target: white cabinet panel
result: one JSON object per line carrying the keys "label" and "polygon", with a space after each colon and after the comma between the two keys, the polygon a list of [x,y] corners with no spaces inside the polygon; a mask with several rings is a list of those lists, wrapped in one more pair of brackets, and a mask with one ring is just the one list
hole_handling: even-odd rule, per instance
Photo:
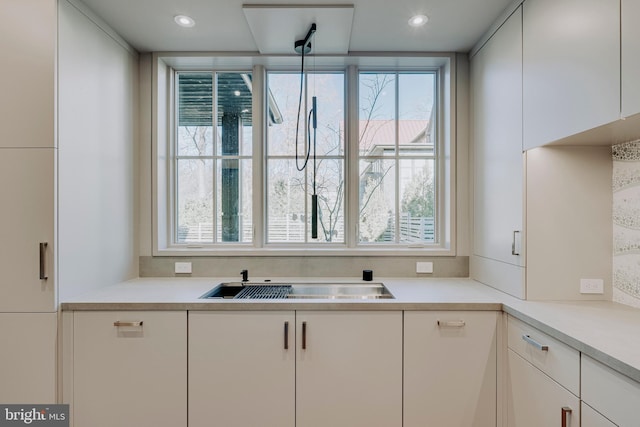
{"label": "white cabinet panel", "polygon": [[564,414],[568,427],[580,427],[579,399],[571,393],[510,349],[508,349],[508,397],[507,410],[509,427],[558,427],[562,426],[563,408],[571,410],[571,414]]}
{"label": "white cabinet panel", "polygon": [[316,312],[298,311],[296,323],[297,344],[296,381],[296,427],[401,427],[402,422],[402,312],[368,312],[364,311],[344,312]]}
{"label": "white cabinet panel", "polygon": [[618,373],[589,357],[582,354],[581,376],[582,384],[582,400],[603,414],[616,424],[622,427],[634,427],[638,425],[638,409],[640,405],[640,383]]}
{"label": "white cabinet panel", "polygon": [[0,401],[4,404],[51,404],[56,402],[56,342],[57,336],[56,319],[57,313],[0,313]]}
{"label": "white cabinet panel", "polygon": [[640,28],[638,25],[638,17],[640,17],[640,0],[622,0],[621,4],[622,12],[622,59],[622,116],[625,117],[640,113],[640,80],[638,77],[640,74]]}
{"label": "white cabinet panel", "polygon": [[214,418],[216,425],[231,427],[261,426],[266,427],[295,427],[295,312],[261,312],[257,311],[215,312],[189,312],[189,427],[211,426]]}
{"label": "white cabinet panel", "polygon": [[606,418],[601,414],[596,411],[588,405],[583,402],[581,404],[581,427],[618,427]]}
{"label": "white cabinet panel", "polygon": [[57,29],[57,0],[1,0],[0,5],[0,53],[0,67],[2,71],[0,82],[0,92],[2,96],[0,103],[0,147],[53,147],[55,142],[54,122],[55,100],[55,64]]}
{"label": "white cabinet panel", "polygon": [[522,147],[522,33],[521,8],[518,8],[499,30],[476,55],[472,62],[474,170],[474,255],[522,267],[525,261],[522,242],[523,222],[523,195],[524,181]]}
{"label": "white cabinet panel", "polygon": [[404,427],[421,427],[426,425],[463,427],[468,426],[484,427],[496,425],[496,324],[497,314],[493,312],[439,312],[428,311],[424,312],[405,312],[404,327]]}
{"label": "white cabinet panel", "polygon": [[[54,170],[56,149],[12,149],[0,148],[0,198],[2,205],[0,212],[0,269],[0,312],[55,312],[54,229],[55,200],[55,175]],[[48,243],[44,251],[44,273],[47,279],[40,280],[40,243]]]}
{"label": "white cabinet panel", "polygon": [[[187,312],[157,312],[145,311],[141,312],[74,312],[74,348],[73,397],[72,414],[74,425],[78,427],[149,426],[167,426],[178,427],[187,425]],[[126,324],[143,322],[138,326]]]}
{"label": "white cabinet panel", "polygon": [[620,7],[619,0],[527,0],[523,6],[523,86],[524,148],[529,149],[618,120],[620,116]]}

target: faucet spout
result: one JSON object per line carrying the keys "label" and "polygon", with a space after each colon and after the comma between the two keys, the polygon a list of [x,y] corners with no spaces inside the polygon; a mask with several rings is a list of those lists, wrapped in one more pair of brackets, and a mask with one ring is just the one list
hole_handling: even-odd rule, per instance
{"label": "faucet spout", "polygon": [[248,276],[248,271],[249,270],[245,269],[240,272],[242,277],[242,282],[247,282],[249,281]]}

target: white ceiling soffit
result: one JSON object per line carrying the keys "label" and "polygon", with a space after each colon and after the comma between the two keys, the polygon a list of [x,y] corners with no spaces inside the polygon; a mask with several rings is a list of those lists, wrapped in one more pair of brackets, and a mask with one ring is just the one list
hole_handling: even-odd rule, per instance
{"label": "white ceiling soffit", "polygon": [[354,9],[354,5],[278,5],[244,4],[242,8],[255,42],[261,54],[294,54],[294,41],[304,39],[313,23],[317,25],[317,30],[311,41],[312,46],[311,54],[347,54],[349,49]]}

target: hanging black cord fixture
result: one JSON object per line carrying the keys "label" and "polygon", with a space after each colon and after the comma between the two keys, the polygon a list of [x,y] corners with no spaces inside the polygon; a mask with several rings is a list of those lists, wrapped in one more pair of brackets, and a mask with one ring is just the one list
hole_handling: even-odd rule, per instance
{"label": "hanging black cord fixture", "polygon": [[298,171],[303,171],[307,166],[311,150],[311,142],[308,138],[307,144],[307,148],[303,165],[300,168],[299,163],[298,141],[300,118],[302,99],[304,84],[304,61],[305,53],[311,52],[311,45],[310,40],[316,31],[316,24],[313,23],[304,39],[295,41],[294,46],[295,51],[301,54],[300,86],[298,110],[297,114],[295,143],[296,153],[296,167]]}

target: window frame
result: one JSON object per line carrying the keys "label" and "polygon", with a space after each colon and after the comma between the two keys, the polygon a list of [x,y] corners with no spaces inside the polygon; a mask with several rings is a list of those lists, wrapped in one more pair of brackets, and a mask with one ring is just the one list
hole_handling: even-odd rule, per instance
{"label": "window frame", "polygon": [[[262,145],[266,139],[267,84],[267,68],[263,65],[255,65],[256,58],[244,56],[242,61],[233,56],[221,66],[181,65],[185,58],[153,54],[152,115],[154,122],[152,129],[152,186],[154,199],[152,205],[153,236],[152,251],[154,256],[225,256],[234,255],[289,256],[293,255],[346,256],[376,255],[383,256],[456,256],[456,193],[455,155],[456,151],[455,92],[455,54],[443,54],[430,57],[431,61],[410,55],[396,62],[408,62],[408,66],[392,66],[383,58],[380,66],[375,66],[377,56],[351,64],[319,67],[318,72],[344,72],[345,84],[345,167],[346,187],[352,189],[344,199],[345,243],[266,243],[266,156]],[[225,242],[201,245],[173,243],[175,194],[172,182],[175,175],[171,168],[175,143],[172,137],[176,114],[171,107],[175,102],[175,72],[246,72],[252,74],[254,91],[253,107],[253,242]],[[358,75],[363,72],[436,72],[437,91],[434,106],[436,110],[436,190],[436,235],[441,238],[435,244],[375,243],[362,243],[358,241],[358,145],[349,141],[358,141]],[[268,72],[296,72],[293,64],[268,66]],[[237,64],[244,61],[252,67],[226,66],[226,62]],[[427,65],[414,65],[423,61]]]}

